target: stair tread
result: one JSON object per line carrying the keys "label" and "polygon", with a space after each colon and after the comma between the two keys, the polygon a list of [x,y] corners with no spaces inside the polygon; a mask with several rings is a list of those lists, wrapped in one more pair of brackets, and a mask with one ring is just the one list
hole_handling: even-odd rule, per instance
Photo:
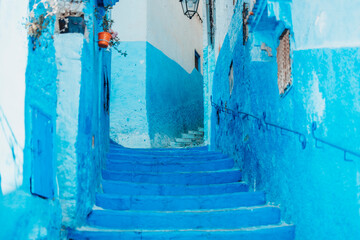
{"label": "stair tread", "polygon": [[294,225],[278,224],[280,225],[272,225],[243,228],[229,229],[181,229],[177,230],[169,229],[154,230],[142,229],[137,229],[123,230],[113,229],[93,228],[88,226],[76,229],[75,231],[70,231],[70,237],[72,236],[76,239],[85,239],[89,240],[94,239],[111,239],[144,240],[154,239],[159,240],[166,240],[170,239],[175,240],[187,240],[200,239],[215,240],[224,239],[259,240],[290,240],[294,239],[295,231]]}
{"label": "stair tread", "polygon": [[144,172],[142,173],[151,172],[170,172],[193,171],[198,171],[202,170],[207,171],[211,171],[225,169],[229,169],[233,168],[234,164],[233,159],[229,158],[222,159],[216,159],[209,161],[195,161],[181,162],[173,161],[175,162],[157,161],[106,161],[106,168],[115,171],[123,171]]}
{"label": "stair tread", "polygon": [[238,192],[232,193],[210,195],[203,195],[197,196],[193,195],[175,196],[126,195],[118,195],[105,193],[96,195],[96,205],[104,209],[121,210],[159,210],[168,211],[172,209],[180,210],[203,209],[214,209],[239,207],[263,205],[265,204],[265,196],[264,192]]}
{"label": "stair tread", "polygon": [[93,210],[88,217],[88,223],[93,226],[114,227],[125,229],[138,228],[161,229],[161,228],[170,229],[188,228],[191,226],[198,229],[205,228],[225,228],[246,227],[263,225],[268,224],[276,224],[280,222],[280,210],[278,207],[267,205],[262,206],[216,209],[205,209],[168,211],[142,210],[126,210],[122,211],[114,210]]}
{"label": "stair tread", "polygon": [[243,192],[248,190],[248,186],[246,182],[221,183],[204,185],[200,185],[192,184],[194,185],[182,184],[172,184],[150,183],[138,183],[119,181],[103,180],[103,187],[104,193],[130,194],[137,195],[168,195],[172,196],[191,195],[209,195],[225,193],[236,192]]}
{"label": "stair tread", "polygon": [[295,225],[291,224],[282,223],[278,224],[274,224],[257,226],[240,228],[228,229],[219,229],[215,228],[209,229],[155,229],[157,230],[151,229],[128,229],[106,228],[90,226],[84,226],[75,228],[76,231],[84,231],[95,232],[99,231],[110,232],[130,232],[134,231],[139,232],[151,232],[155,233],[160,232],[220,232],[241,231],[254,231],[264,229],[270,229],[286,227],[292,227]]}
{"label": "stair tread", "polygon": [[224,182],[235,182],[241,180],[241,173],[239,169],[234,169],[211,171],[187,172],[181,172],[161,173],[163,172],[155,173],[147,173],[127,171],[113,171],[105,169],[102,172],[103,179],[114,180],[137,182],[171,183],[201,184],[206,184]]}

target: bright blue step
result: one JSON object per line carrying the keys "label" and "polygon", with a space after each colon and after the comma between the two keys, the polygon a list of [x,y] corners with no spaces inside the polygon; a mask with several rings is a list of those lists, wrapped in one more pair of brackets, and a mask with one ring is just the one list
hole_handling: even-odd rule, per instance
{"label": "bright blue step", "polygon": [[89,216],[87,221],[90,226],[94,226],[110,228],[127,229],[209,229],[213,228],[222,229],[229,229],[274,224],[278,224],[280,220],[280,211],[279,207],[267,206],[261,207],[254,207],[229,209],[213,210],[162,211],[125,211],[103,210],[93,210]]}
{"label": "bright blue step", "polygon": [[130,148],[120,147],[117,145],[110,144],[110,149],[121,150],[121,151],[136,152],[155,153],[166,152],[179,153],[183,153],[185,154],[191,152],[201,152],[206,153],[211,152],[213,151],[208,151],[208,146],[199,147],[187,148]]}
{"label": "bright blue step", "polygon": [[190,195],[204,195],[221,194],[239,192],[243,192],[248,191],[249,188],[247,184],[243,182],[230,183],[220,184],[198,185],[172,184],[162,184],[136,183],[116,181],[108,181],[104,180],[102,183],[102,186],[104,193],[126,195],[124,194],[133,195],[169,195],[173,196]]}
{"label": "bright blue step", "polygon": [[141,150],[132,149],[116,148],[110,148],[109,151],[115,153],[133,154],[152,155],[157,155],[164,156],[162,155],[184,156],[204,154],[207,155],[220,155],[223,153],[216,151],[191,151],[179,150],[175,149],[167,150],[159,150],[155,151]]}
{"label": "bright blue step", "polygon": [[184,230],[167,230],[149,231],[130,230],[126,231],[113,229],[109,230],[94,228],[81,228],[77,230],[70,230],[69,234],[69,238],[84,240],[126,240],[197,240],[271,240],[293,240],[295,235],[295,227],[292,225],[268,225],[270,226],[253,227],[249,228],[226,230],[221,229],[201,230],[190,229]]}
{"label": "bright blue step", "polygon": [[246,207],[260,205],[265,205],[265,196],[264,192],[239,192],[241,193],[236,193],[216,195],[194,196],[129,196],[102,194],[97,194],[96,199],[96,205],[104,209],[119,210],[148,210],[165,211],[205,209],[220,209],[227,208]]}
{"label": "bright blue step", "polygon": [[231,169],[234,165],[234,161],[230,158],[226,158],[228,159],[223,159],[207,161],[195,162],[166,162],[136,161],[122,162],[109,160],[106,164],[106,168],[115,171],[123,171],[146,172],[172,172],[181,171],[185,172],[194,171],[212,171],[224,169]]}
{"label": "bright blue step", "polygon": [[175,156],[163,155],[165,156],[157,155],[150,155],[134,154],[132,155],[120,153],[108,153],[107,156],[108,159],[120,161],[129,160],[138,160],[147,161],[152,160],[173,161],[205,161],[219,159],[229,158],[228,156],[220,154],[214,155],[203,155],[183,156]]}
{"label": "bright blue step", "polygon": [[221,183],[228,183],[241,181],[241,173],[239,169],[235,169],[218,171],[194,172],[185,172],[163,173],[152,173],[130,172],[125,172],[112,171],[105,169],[102,172],[102,176],[104,180],[122,181],[126,181],[142,183],[152,183],[175,184],[186,184],[203,185]]}

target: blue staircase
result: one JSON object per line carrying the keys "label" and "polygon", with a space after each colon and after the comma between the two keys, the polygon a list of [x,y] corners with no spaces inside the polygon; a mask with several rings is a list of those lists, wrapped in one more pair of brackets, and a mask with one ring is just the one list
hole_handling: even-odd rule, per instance
{"label": "blue staircase", "polygon": [[280,219],[280,208],[266,204],[264,192],[248,192],[248,185],[242,181],[241,170],[234,168],[234,160],[218,152],[207,151],[204,147],[188,149],[125,149],[113,143],[108,154],[106,166],[102,173],[103,179],[102,186],[103,192],[96,195],[96,204],[87,219],[87,225],[74,229],[69,229],[68,239],[124,239],[128,240],[167,239],[180,240],[201,239],[278,240],[294,240],[294,226],[282,223]]}

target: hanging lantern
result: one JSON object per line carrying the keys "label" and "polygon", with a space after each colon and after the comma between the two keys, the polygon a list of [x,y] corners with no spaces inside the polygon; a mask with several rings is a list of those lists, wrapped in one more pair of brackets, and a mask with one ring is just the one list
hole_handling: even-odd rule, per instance
{"label": "hanging lantern", "polygon": [[199,4],[199,0],[180,0],[180,3],[182,4],[182,8],[185,16],[186,15],[190,20],[197,12]]}

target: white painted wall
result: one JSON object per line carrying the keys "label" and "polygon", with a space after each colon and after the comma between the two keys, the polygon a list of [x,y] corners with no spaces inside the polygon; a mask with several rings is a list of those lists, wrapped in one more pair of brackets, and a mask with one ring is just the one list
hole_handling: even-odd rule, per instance
{"label": "white painted wall", "polygon": [[215,52],[215,56],[217,60],[217,58],[222,46],[223,42],[228,31],[231,20],[233,15],[234,9],[234,7],[233,0],[222,0],[218,1],[215,1],[215,15],[216,13],[215,22],[215,47],[214,45]]}
{"label": "white painted wall", "polygon": [[[57,164],[56,169],[57,179],[59,186],[59,197],[62,209],[62,222],[69,225],[76,219],[76,197],[79,195],[77,186],[78,182],[77,176],[78,164],[78,160],[76,146],[78,135],[79,110],[82,66],[81,59],[84,39],[82,34],[56,34],[54,37],[54,43],[57,68],[58,68],[57,83],[57,97],[56,140],[56,146]],[[68,44],[70,41],[72,44]]]}
{"label": "white painted wall", "polygon": [[[0,164],[1,186],[3,193],[6,194],[14,190],[22,184],[22,179],[23,157],[22,152],[24,147],[25,137],[24,109],[25,101],[25,75],[28,51],[27,44],[27,37],[26,30],[23,24],[27,15],[29,0],[23,0],[11,1],[5,0],[0,0],[0,93],[0,106],[9,123],[9,126],[2,120],[0,111]],[[16,159],[14,160],[8,143],[8,139],[13,139],[10,135],[9,127],[11,128],[18,144],[15,148]],[[6,129],[3,131],[2,125]]]}
{"label": "white painted wall", "polygon": [[292,5],[292,17],[293,27],[296,49],[328,48],[349,47],[356,47],[360,46],[360,16],[359,12],[360,6],[360,1],[345,0],[339,1],[331,1],[331,5],[328,0],[319,0],[315,1],[311,0],[293,0]]}
{"label": "white painted wall", "polygon": [[146,41],[147,17],[147,0],[120,0],[114,7],[112,11],[112,17],[114,21],[113,30],[118,31],[121,41]]}
{"label": "white painted wall", "polygon": [[[196,50],[202,58],[202,24],[198,16],[194,16],[191,20],[184,16],[180,2],[176,0],[169,1],[169,0],[148,0],[147,22],[148,20],[147,29],[147,39],[150,43],[181,65],[184,69],[190,73],[194,68],[194,51]],[[198,12],[202,13],[202,4],[200,0]]]}
{"label": "white painted wall", "polygon": [[[121,0],[115,6],[112,12],[112,16],[115,22],[113,29],[118,32],[121,41],[147,41],[160,50],[169,57],[181,65],[184,69],[190,73],[194,68],[194,51],[196,50],[202,58],[202,24],[198,17],[194,16],[190,21],[183,13],[181,5],[178,0]],[[202,3],[200,3],[198,12],[202,13]]]}

